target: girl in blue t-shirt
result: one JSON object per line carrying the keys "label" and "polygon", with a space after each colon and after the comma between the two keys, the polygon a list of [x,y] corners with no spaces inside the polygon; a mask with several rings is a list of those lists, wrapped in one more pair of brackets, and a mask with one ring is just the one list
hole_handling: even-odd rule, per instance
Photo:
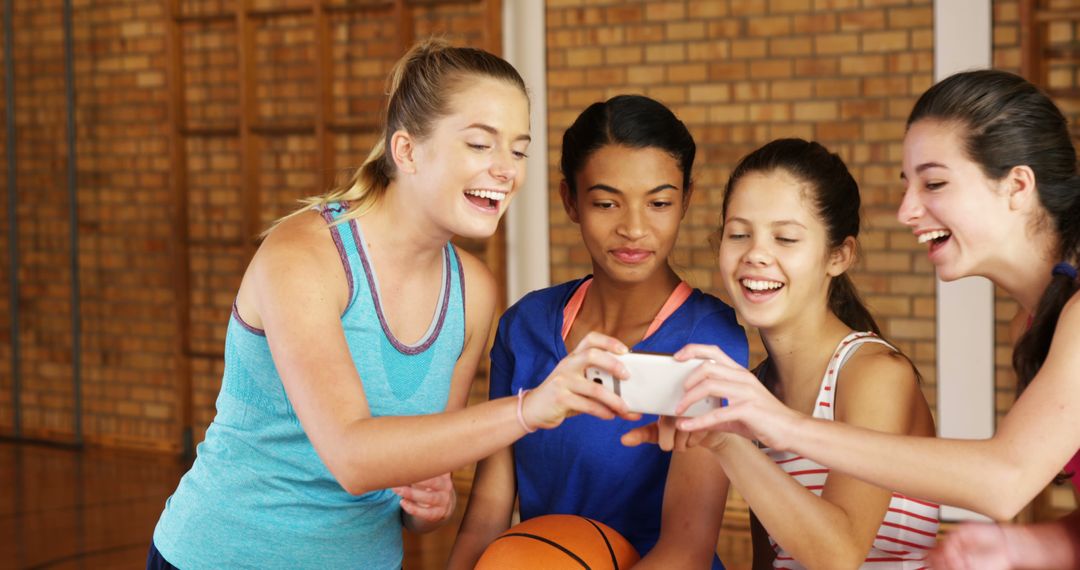
{"label": "girl in blue t-shirt", "polygon": [[[531,293],[510,308],[501,319],[491,355],[491,398],[498,398],[536,387],[549,373],[564,366],[569,348],[596,332],[616,338],[634,351],[670,353],[691,342],[716,343],[745,364],[747,353],[745,336],[729,306],[683,282],[668,262],[693,191],[691,171],[696,145],[684,124],[667,107],[647,97],[623,95],[589,106],[563,135],[560,195],[569,218],[580,226],[583,243],[591,258],[593,275]],[[619,443],[619,435],[654,418],[605,420],[580,415],[566,420],[560,428],[528,435],[479,463],[468,508],[449,564],[453,568],[472,568],[486,546],[510,525],[516,498],[523,520],[546,514],[575,514],[598,520],[614,528],[630,541],[643,557],[641,565],[672,568],[722,567],[714,553],[729,485],[717,461],[706,451],[671,456],[650,445],[630,450]]]}

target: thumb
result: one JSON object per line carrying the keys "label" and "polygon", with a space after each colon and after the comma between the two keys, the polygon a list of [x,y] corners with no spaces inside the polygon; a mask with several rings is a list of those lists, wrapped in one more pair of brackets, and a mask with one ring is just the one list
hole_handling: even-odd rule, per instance
{"label": "thumb", "polygon": [[630,447],[635,447],[642,444],[650,443],[654,444],[658,442],[659,436],[658,425],[655,423],[636,428],[624,434],[620,439],[621,443],[625,446]]}

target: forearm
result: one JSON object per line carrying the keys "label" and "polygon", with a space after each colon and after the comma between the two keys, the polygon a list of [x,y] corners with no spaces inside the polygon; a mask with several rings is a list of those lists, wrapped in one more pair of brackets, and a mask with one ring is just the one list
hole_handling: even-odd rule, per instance
{"label": "forearm", "polygon": [[[871,542],[858,537],[851,519],[843,509],[806,489],[750,442],[742,438],[731,436],[728,443],[719,454],[732,485],[740,492],[765,530],[792,556],[807,568],[827,568],[858,567],[866,557]],[[884,515],[884,503],[881,510]]]}
{"label": "forearm", "polygon": [[329,442],[331,449],[320,450],[331,471],[346,490],[354,494],[411,483],[454,470],[479,460],[511,444],[526,433],[516,416],[516,398],[502,398],[452,412],[419,416],[396,416],[360,419],[349,424],[338,433],[322,439]]}
{"label": "forearm", "polygon": [[477,468],[471,492],[465,514],[447,564],[448,569],[472,569],[483,552],[493,540],[510,526],[516,495],[513,448],[507,448],[497,452],[480,462]]}
{"label": "forearm", "polygon": [[699,448],[673,454],[666,481],[663,505],[661,532],[657,543],[635,568],[695,568],[708,567],[715,554],[716,544],[723,519],[729,484],[720,461],[709,449]]}
{"label": "forearm", "polygon": [[1025,505],[1049,482],[1050,476],[1043,478],[1024,472],[1023,462],[1013,460],[1007,443],[1000,437],[984,440],[960,440],[888,434],[836,422],[805,418],[793,427],[798,436],[791,438],[793,451],[831,468],[883,488],[891,489],[915,498],[967,508],[999,520],[1009,519]]}

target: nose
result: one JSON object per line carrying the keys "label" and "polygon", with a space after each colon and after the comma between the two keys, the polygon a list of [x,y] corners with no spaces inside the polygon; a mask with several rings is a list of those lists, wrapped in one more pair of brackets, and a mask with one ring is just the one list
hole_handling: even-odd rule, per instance
{"label": "nose", "polygon": [[644,237],[647,233],[645,218],[642,208],[635,207],[632,205],[627,205],[624,210],[624,213],[617,228],[618,233],[624,237],[631,240],[636,240]]}
{"label": "nose", "polygon": [[750,245],[744,256],[744,263],[759,267],[768,265],[771,261],[772,257],[771,253],[765,245],[762,240],[755,237],[751,240]]}
{"label": "nose", "polygon": [[916,189],[911,186],[905,189],[903,198],[897,212],[897,220],[902,224],[913,227],[924,213],[924,209],[917,195]]}
{"label": "nose", "polygon": [[[519,164],[512,150],[508,149],[502,152],[496,152],[493,157],[491,166],[489,170],[491,175],[497,180],[501,182],[507,182],[516,178],[519,169]],[[524,164],[520,164],[520,168],[523,168]]]}

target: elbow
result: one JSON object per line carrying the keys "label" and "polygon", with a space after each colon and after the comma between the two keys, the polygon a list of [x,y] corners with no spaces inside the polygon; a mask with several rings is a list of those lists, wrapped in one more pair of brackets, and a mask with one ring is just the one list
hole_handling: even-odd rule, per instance
{"label": "elbow", "polygon": [[1014,464],[1004,464],[999,467],[998,476],[992,482],[990,488],[977,489],[978,493],[971,498],[971,509],[1000,522],[1006,522],[1017,516],[1030,502],[1045,485],[1040,484],[1032,485],[1030,481],[1025,481],[1025,474],[1023,469]]}
{"label": "elbow", "polygon": [[364,473],[369,470],[361,469],[359,465],[353,462],[341,461],[326,461],[325,464],[329,472],[341,487],[349,494],[355,496],[359,496],[375,490],[379,488],[369,477],[365,477]]}
{"label": "elbow", "polygon": [[998,522],[1007,522],[1014,518],[1029,502],[1025,500],[1020,500],[1016,497],[1006,497],[993,504],[987,505],[988,508],[979,510],[980,513],[989,517]]}

